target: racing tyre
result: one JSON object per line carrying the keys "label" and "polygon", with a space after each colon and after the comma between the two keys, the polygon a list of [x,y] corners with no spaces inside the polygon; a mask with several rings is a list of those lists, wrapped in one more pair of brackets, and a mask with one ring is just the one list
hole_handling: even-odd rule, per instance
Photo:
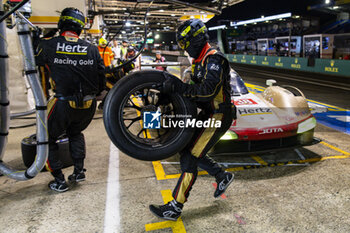
{"label": "racing tyre", "polygon": [[[153,70],[146,70],[133,73],[125,77],[116,83],[107,96],[104,109],[104,123],[107,133],[114,144],[124,153],[136,159],[148,161],[154,161],[167,158],[175,154],[184,148],[192,138],[194,131],[192,127],[165,127],[164,122],[169,122],[168,116],[173,116],[178,120],[186,121],[196,117],[197,111],[195,103],[185,98],[178,94],[164,94],[159,91],[160,87],[165,79],[165,75],[179,81],[175,76],[165,72]],[[155,124],[161,128],[148,129],[146,116],[151,113],[161,113],[159,120]]]}
{"label": "racing tyre", "polygon": [[[28,137],[24,138],[21,143],[22,158],[25,166],[28,168],[29,167],[33,164],[36,154],[36,134],[33,134]],[[65,136],[61,136],[57,141],[59,149],[59,156],[64,168],[69,167],[73,165],[73,163],[69,150],[69,141],[67,137]]]}

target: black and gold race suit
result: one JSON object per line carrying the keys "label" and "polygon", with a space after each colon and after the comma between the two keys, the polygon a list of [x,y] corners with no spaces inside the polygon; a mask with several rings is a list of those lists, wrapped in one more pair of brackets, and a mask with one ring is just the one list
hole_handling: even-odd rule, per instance
{"label": "black and gold race suit", "polygon": [[173,192],[173,196],[176,201],[182,203],[186,201],[192,186],[196,179],[198,173],[197,168],[199,167],[207,171],[210,175],[215,176],[222,172],[221,167],[206,154],[225,133],[231,126],[235,111],[233,105],[231,104],[230,70],[229,64],[226,58],[219,52],[206,44],[203,49],[199,57],[192,64],[192,81],[195,83],[191,85],[184,84],[179,87],[179,91],[184,96],[191,99],[196,102],[198,107],[202,110],[198,116],[198,120],[206,120],[210,118],[221,121],[221,127],[217,128],[197,128],[193,138],[187,146],[180,153],[181,157],[180,160],[182,172],[181,176]]}
{"label": "black and gold race suit", "polygon": [[82,132],[90,123],[96,110],[96,101],[95,96],[99,94],[105,87],[104,64],[97,47],[87,42],[80,39],[74,32],[66,31],[59,36],[42,40],[36,50],[36,62],[43,80],[47,82],[49,76],[53,82],[52,86],[55,96],[50,99],[48,103],[48,117],[49,149],[48,166],[54,175],[61,172],[62,164],[58,156],[58,146],[56,142],[58,137],[65,133],[69,137],[70,150],[75,166],[82,168],[85,155],[85,141]]}

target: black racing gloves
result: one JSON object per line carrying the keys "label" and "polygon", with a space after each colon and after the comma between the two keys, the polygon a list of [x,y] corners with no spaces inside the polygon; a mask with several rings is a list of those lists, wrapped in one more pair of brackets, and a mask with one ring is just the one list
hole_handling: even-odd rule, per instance
{"label": "black racing gloves", "polygon": [[168,93],[166,94],[174,93],[175,91],[175,84],[172,78],[167,78],[163,83],[160,90],[163,93]]}
{"label": "black racing gloves", "polygon": [[184,85],[184,83],[179,79],[175,77],[171,76],[166,72],[163,72],[165,79],[165,80],[162,84],[158,86],[161,92],[162,93],[166,94],[177,93],[183,93]]}

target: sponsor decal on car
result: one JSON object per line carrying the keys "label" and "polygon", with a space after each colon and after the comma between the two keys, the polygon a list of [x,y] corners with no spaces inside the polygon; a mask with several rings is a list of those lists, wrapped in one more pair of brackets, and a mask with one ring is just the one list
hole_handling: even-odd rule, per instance
{"label": "sponsor decal on car", "polygon": [[296,118],[292,116],[283,116],[282,118],[287,121],[294,121]]}
{"label": "sponsor decal on car", "polygon": [[255,115],[272,114],[273,114],[270,108],[238,108],[238,113],[242,116]]}
{"label": "sponsor decal on car", "polygon": [[304,110],[306,111],[295,112],[296,116],[300,116],[309,115],[310,113],[310,111],[308,110]]}
{"label": "sponsor decal on car", "polygon": [[238,99],[240,100],[235,100],[234,103],[236,106],[239,105],[257,105],[258,103],[251,99]]}
{"label": "sponsor decal on car", "polygon": [[266,128],[268,129],[263,129],[258,133],[261,134],[265,134],[278,133],[282,133],[285,131],[281,128]]}

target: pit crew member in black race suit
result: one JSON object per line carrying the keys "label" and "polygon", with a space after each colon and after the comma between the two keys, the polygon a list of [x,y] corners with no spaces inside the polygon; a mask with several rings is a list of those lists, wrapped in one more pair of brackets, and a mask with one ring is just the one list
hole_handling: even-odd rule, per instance
{"label": "pit crew member in black race suit", "polygon": [[192,63],[192,80],[195,84],[187,84],[175,79],[167,78],[161,88],[161,92],[166,93],[177,92],[190,99],[196,102],[198,107],[202,110],[199,114],[197,120],[206,120],[212,118],[216,120],[221,120],[221,128],[196,128],[194,137],[180,154],[181,156],[180,161],[182,173],[174,190],[172,195],[174,199],[164,205],[150,205],[151,212],[158,217],[169,220],[176,220],[181,214],[183,205],[187,200],[190,191],[197,178],[198,167],[203,169],[216,178],[217,186],[213,196],[216,198],[222,195],[233,180],[233,174],[226,172],[213,160],[206,154],[225,133],[230,127],[235,116],[235,107],[231,104],[230,71],[229,63],[222,53],[210,47],[208,41],[209,37],[207,33],[207,29],[203,22],[197,19],[190,19],[179,26],[177,33],[177,40],[178,44],[182,49],[186,50],[191,57],[195,58]]}
{"label": "pit crew member in black race suit", "polygon": [[59,158],[57,141],[58,137],[65,133],[69,139],[69,148],[74,164],[74,173],[67,178],[73,182],[79,182],[85,180],[85,176],[84,161],[86,152],[84,135],[81,133],[90,123],[94,115],[96,107],[96,101],[95,96],[99,94],[105,87],[104,64],[97,47],[80,39],[79,36],[85,24],[85,18],[82,12],[74,8],[66,8],[62,11],[58,24],[58,28],[60,31],[60,35],[49,39],[42,40],[37,48],[36,57],[36,61],[40,71],[45,67],[49,72],[40,72],[41,76],[49,74],[53,82],[53,90],[56,94],[48,103],[48,121],[49,143],[49,151],[47,167],[51,172],[55,179],[49,183],[49,188],[59,192],[63,192],[69,190],[62,171],[62,163]]}

